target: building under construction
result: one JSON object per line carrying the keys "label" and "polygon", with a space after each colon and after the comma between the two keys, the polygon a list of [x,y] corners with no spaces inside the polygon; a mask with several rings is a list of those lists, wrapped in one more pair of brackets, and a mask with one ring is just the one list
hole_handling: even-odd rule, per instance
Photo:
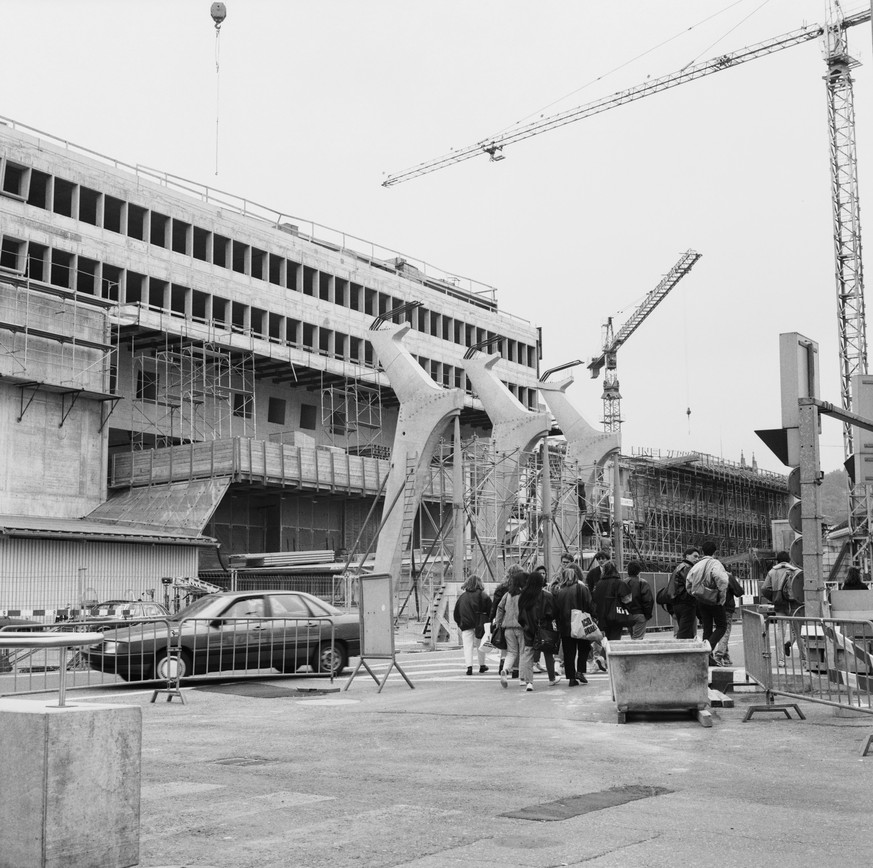
{"label": "building under construction", "polygon": [[[585,466],[553,435],[543,447],[494,452],[492,423],[468,376],[464,358],[482,348],[499,355],[492,372],[520,411],[542,416],[539,330],[529,322],[499,309],[495,290],[370,243],[164,174],[132,167],[7,121],[0,128],[0,425],[5,448],[0,459],[0,578],[4,592],[0,609],[55,609],[84,601],[155,594],[163,577],[203,573],[227,585],[231,571],[240,581],[293,583],[333,576],[374,550],[397,426],[399,399],[373,349],[373,323],[408,324],[404,340],[409,354],[436,389],[461,392],[459,438],[447,430],[433,457],[421,500],[404,520],[403,563],[396,590],[406,598],[430,575],[442,585],[462,549],[464,565],[496,581],[510,562],[556,564],[560,550],[594,551],[613,531],[603,467]],[[622,457],[625,551],[650,569],[670,567],[687,543],[715,536],[740,575],[749,575],[756,552],[770,549],[770,521],[784,516],[785,486],[782,477],[696,455]],[[331,577],[313,590],[335,593]]]}

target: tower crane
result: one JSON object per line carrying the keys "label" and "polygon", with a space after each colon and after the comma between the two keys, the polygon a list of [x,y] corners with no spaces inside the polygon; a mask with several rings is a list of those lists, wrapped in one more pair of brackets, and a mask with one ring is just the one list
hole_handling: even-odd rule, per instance
{"label": "tower crane", "polygon": [[658,285],[649,292],[617,333],[613,332],[612,317],[608,318],[605,328],[602,352],[591,360],[587,367],[591,372],[591,378],[597,378],[602,370],[606,369],[603,384],[603,428],[605,432],[620,431],[621,423],[621,398],[617,376],[617,351],[683,277],[688,273],[697,261],[701,258],[701,254],[689,249],[680,258]]}
{"label": "tower crane", "polygon": [[[819,38],[824,38],[829,136],[836,288],[838,317],[841,405],[848,411],[852,410],[851,380],[854,374],[867,374],[867,349],[860,225],[852,70],[859,64],[848,52],[847,30],[871,21],[871,8],[844,16],[838,0],[830,0],[828,22],[798,29],[733,52],[726,53],[563,112],[543,118],[388,176],[382,185],[386,187],[415,178],[484,153],[493,161],[504,158],[504,147],[668,89]],[[849,518],[856,558],[867,553],[873,539],[873,491],[850,483]],[[853,453],[852,427],[845,423],[843,434],[844,447],[847,458]]]}

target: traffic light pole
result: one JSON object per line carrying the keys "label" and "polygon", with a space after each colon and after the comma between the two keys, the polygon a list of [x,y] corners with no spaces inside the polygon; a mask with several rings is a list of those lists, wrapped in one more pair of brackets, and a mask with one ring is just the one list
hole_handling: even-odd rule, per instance
{"label": "traffic light pole", "polygon": [[822,617],[825,598],[823,567],[822,521],[821,508],[821,480],[819,440],[819,401],[813,398],[800,398],[799,403],[799,454],[801,521],[803,545],[804,601],[807,617]]}

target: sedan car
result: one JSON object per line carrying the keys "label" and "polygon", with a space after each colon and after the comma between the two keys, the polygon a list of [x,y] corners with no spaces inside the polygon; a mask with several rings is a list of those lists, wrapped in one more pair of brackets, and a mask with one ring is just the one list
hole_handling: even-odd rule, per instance
{"label": "sedan car", "polygon": [[89,622],[97,619],[114,620],[141,620],[151,618],[167,618],[171,612],[163,605],[152,601],[132,601],[110,600],[96,605],[89,608],[87,618]]}
{"label": "sedan car", "polygon": [[360,654],[360,629],[358,616],[344,613],[317,597],[297,591],[250,591],[207,594],[170,618],[105,631],[105,640],[84,650],[83,655],[93,669],[114,674],[126,680],[167,680],[214,672],[277,670],[290,673],[302,671],[339,674],[347,665],[349,658]]}

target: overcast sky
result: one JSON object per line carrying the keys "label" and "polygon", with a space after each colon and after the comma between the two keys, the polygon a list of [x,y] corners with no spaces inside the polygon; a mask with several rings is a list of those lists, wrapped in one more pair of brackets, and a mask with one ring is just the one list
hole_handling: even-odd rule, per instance
{"label": "overcast sky", "polygon": [[[488,137],[515,123],[562,111],[682,67],[825,19],[825,0],[612,0],[608,2],[521,2],[517,0],[318,0],[230,0],[219,38],[220,74],[216,74],[216,38],[208,0],[4,0],[0,4],[2,115],[132,164],[150,166],[223,189],[292,215],[325,224],[498,288],[499,307],[543,327],[543,369],[598,352],[603,321],[612,315],[617,329],[687,248],[704,257],[618,353],[626,449],[695,450],[782,469],[752,431],[779,425],[778,334],[796,330],[820,342],[822,398],[840,404],[824,64],[817,40],[512,145],[498,164],[483,156],[386,189],[384,176]],[[870,25],[850,30],[852,54],[865,64],[854,72],[862,218],[873,213],[873,108]],[[580,367],[569,397],[593,424],[601,420],[601,386]],[[823,421],[822,466],[829,471],[843,462],[840,426]],[[864,8],[867,0],[845,0],[847,13]]]}

